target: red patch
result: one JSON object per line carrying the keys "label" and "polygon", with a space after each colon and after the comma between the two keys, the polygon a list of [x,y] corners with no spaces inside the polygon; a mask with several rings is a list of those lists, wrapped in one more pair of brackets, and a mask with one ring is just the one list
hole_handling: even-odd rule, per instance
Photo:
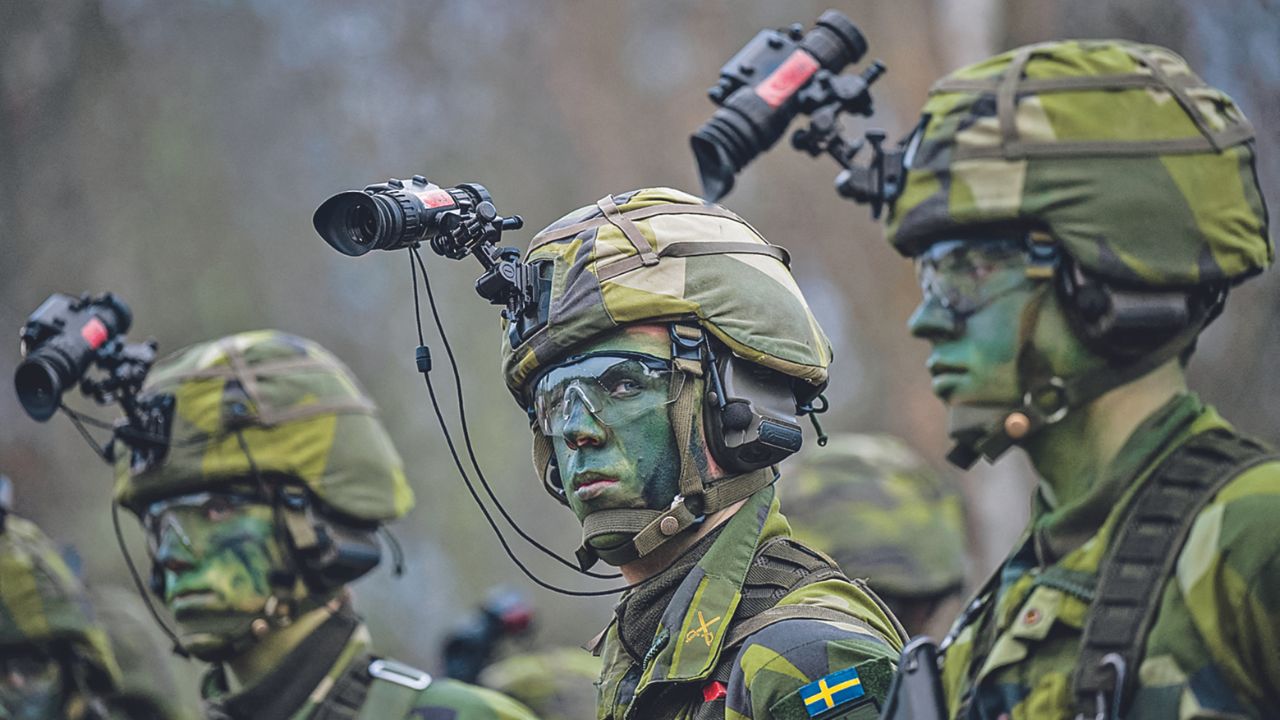
{"label": "red patch", "polygon": [[756,88],[756,93],[769,105],[775,108],[781,105],[809,80],[820,67],[818,61],[802,49],[797,49]]}
{"label": "red patch", "polygon": [[91,349],[95,350],[99,348],[105,343],[109,336],[108,330],[99,318],[93,317],[81,328],[80,333]]}
{"label": "red patch", "polygon": [[713,681],[702,688],[702,694],[705,702],[710,702],[727,697],[727,689],[725,684],[719,681]]}
{"label": "red patch", "polygon": [[420,193],[416,193],[419,198],[427,208],[435,208],[452,206],[456,204],[451,195],[446,191],[442,189],[436,189]]}

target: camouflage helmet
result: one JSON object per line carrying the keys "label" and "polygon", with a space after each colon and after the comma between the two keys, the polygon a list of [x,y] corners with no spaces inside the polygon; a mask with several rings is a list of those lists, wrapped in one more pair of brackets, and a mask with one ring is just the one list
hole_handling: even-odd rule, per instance
{"label": "camouflage helmet", "polygon": [[690,319],[726,345],[734,354],[819,388],[826,383],[831,347],[789,271],[787,251],[768,243],[757,231],[731,211],[670,188],[648,188],[609,197],[564,216],[534,237],[523,260],[529,264],[550,263],[552,278],[546,325],[513,347],[507,332],[503,339],[504,376],[510,391],[522,400],[528,380],[582,344],[624,325]]}
{"label": "camouflage helmet", "polygon": [[376,406],[343,363],[315,342],[277,331],[267,330],[242,333],[190,346],[158,362],[149,375],[144,393],[173,393],[176,403],[167,455],[153,466],[133,467],[127,452],[117,453],[115,499],[137,514],[155,500],[217,488],[252,477],[253,467],[264,476],[286,477],[304,486],[325,505],[355,520],[377,522],[402,517],[413,505],[413,495],[405,477],[400,458],[378,416]]}
{"label": "camouflage helmet", "polygon": [[537,717],[543,720],[576,720],[594,715],[596,705],[594,684],[601,674],[601,660],[581,648],[571,647],[560,647],[540,651],[513,655],[486,666],[478,677],[478,684],[514,698],[531,709]]}
{"label": "camouflage helmet", "polygon": [[1266,208],[1256,180],[1253,128],[1231,99],[1196,76],[1181,57],[1164,48],[1121,40],[1048,42],[1019,48],[959,70],[935,84],[923,109],[922,129],[908,150],[906,186],[890,212],[887,237],[902,254],[915,256],[933,241],[970,226],[1030,224],[1050,233],[1078,264],[1105,279],[1136,286],[1185,287],[1243,279],[1264,270],[1273,260]]}
{"label": "camouflage helmet", "polygon": [[84,588],[63,559],[54,543],[30,521],[7,514],[0,536],[0,653],[11,648],[35,646],[45,651],[68,647],[87,669],[86,678],[93,690],[104,692],[113,688],[119,677],[119,670],[104,632],[92,619],[92,611]]}
{"label": "camouflage helmet", "polygon": [[873,588],[890,598],[928,598],[960,591],[964,580],[966,535],[962,500],[958,490],[899,438],[886,435],[832,434],[827,445],[798,456],[782,495],[796,537],[832,556],[851,576],[866,577]]}

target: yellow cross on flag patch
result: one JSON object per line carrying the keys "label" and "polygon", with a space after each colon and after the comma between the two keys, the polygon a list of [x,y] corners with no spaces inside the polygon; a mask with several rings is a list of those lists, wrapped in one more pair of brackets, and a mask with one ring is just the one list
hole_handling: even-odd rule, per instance
{"label": "yellow cross on flag patch", "polygon": [[827,711],[865,696],[865,692],[855,667],[851,667],[830,674],[802,687],[798,692],[810,717],[815,717]]}

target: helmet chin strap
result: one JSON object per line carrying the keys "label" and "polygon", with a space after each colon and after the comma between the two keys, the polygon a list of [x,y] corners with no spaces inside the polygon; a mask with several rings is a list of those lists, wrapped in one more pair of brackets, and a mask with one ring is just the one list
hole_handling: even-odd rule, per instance
{"label": "helmet chin strap", "polygon": [[1054,374],[1048,363],[1034,346],[1034,337],[1043,304],[1052,285],[1044,283],[1024,308],[1019,322],[1019,347],[1017,363],[1021,400],[1007,407],[959,406],[951,410],[949,434],[955,443],[947,456],[948,462],[967,470],[981,457],[993,462],[1014,445],[1021,443],[1045,427],[1059,422],[1072,411],[1086,406],[1105,393],[1138,379],[1171,361],[1191,345],[1207,323],[1207,317],[1192,323],[1155,350],[1125,365],[1106,364],[1066,377]]}

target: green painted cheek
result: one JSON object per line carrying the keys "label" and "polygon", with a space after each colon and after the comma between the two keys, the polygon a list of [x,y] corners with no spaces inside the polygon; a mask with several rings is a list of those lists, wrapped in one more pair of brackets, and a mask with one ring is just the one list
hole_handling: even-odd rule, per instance
{"label": "green painted cheek", "polygon": [[270,577],[273,570],[282,565],[269,509],[263,509],[239,514],[225,521],[216,521],[194,516],[183,517],[181,526],[192,546],[189,550],[190,568],[177,573],[170,572],[166,599],[171,605],[179,593],[193,590],[214,592],[221,602],[222,611],[257,612],[271,593]]}
{"label": "green painted cheek", "polygon": [[956,338],[947,342],[943,355],[948,360],[962,363],[968,370],[963,383],[947,402],[952,405],[971,405],[1006,404],[1017,400],[1020,396],[1017,363],[1020,346],[1019,329],[1023,310],[1031,294],[1019,292],[1000,299],[965,320],[963,332]]}

